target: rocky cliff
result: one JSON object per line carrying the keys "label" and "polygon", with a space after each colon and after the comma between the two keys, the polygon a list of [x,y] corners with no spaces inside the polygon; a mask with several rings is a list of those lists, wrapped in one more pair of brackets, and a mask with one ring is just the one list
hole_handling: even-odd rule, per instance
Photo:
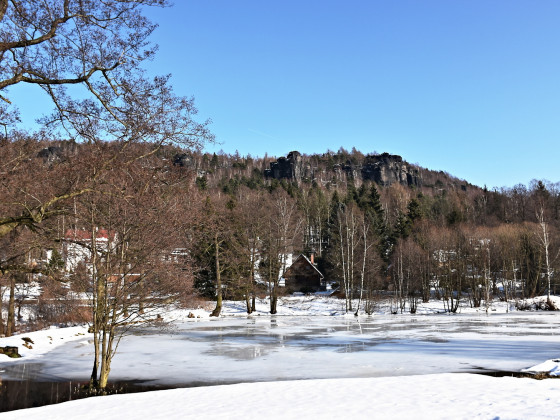
{"label": "rocky cliff", "polygon": [[391,155],[387,153],[379,155],[369,155],[365,157],[364,163],[361,169],[362,180],[371,180],[382,186],[388,186],[394,183],[399,183],[403,185],[414,186],[421,186],[421,175],[419,169],[410,165],[401,158],[403,157],[396,155]]}
{"label": "rocky cliff", "polygon": [[345,161],[341,155],[324,155],[322,161],[316,161],[312,166],[310,159],[296,151],[292,151],[285,157],[281,157],[270,163],[270,169],[265,170],[266,178],[283,179],[288,179],[298,182],[305,180],[314,181],[321,180],[340,179],[343,174],[350,179],[370,180],[382,186],[388,186],[395,183],[410,186],[420,186],[422,182],[420,169],[405,162],[401,156],[384,153],[380,155],[368,155],[358,160],[354,159]]}

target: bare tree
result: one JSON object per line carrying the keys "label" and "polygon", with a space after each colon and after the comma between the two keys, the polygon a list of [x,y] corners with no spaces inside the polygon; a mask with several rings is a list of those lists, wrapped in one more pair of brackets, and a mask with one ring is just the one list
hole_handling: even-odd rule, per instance
{"label": "bare tree", "polygon": [[462,292],[463,281],[466,274],[466,267],[467,263],[464,259],[465,245],[466,244],[464,235],[457,229],[433,229],[430,234],[431,238],[430,241],[434,244],[435,272],[435,285],[438,295],[442,298],[445,310],[454,313],[458,310]]}
{"label": "bare tree", "polygon": [[[208,130],[208,121],[199,124],[193,117],[197,112],[192,98],[176,97],[166,75],[148,79],[140,66],[154,55],[155,47],[149,43],[149,36],[156,26],[143,15],[147,6],[167,6],[167,0],[127,0],[106,2],[75,0],[56,0],[48,2],[22,1],[0,1],[0,122],[4,127],[4,137],[0,145],[1,167],[0,239],[19,238],[18,233],[24,230],[43,237],[47,222],[75,214],[74,203],[76,199],[93,202],[106,192],[102,180],[113,172],[116,161],[126,168],[145,164],[166,145],[173,144],[190,149],[197,149],[206,141],[213,141],[213,136]],[[34,137],[49,139],[70,138],[68,151],[62,150],[61,142],[55,146],[34,141],[18,133],[15,125],[18,121],[16,107],[26,104],[11,104],[8,90],[23,84],[38,86],[53,102],[53,113],[40,119],[41,132]],[[0,273],[15,269],[10,262],[14,257],[0,253]],[[68,86],[81,86],[84,90],[78,96]],[[37,163],[37,157],[47,145],[42,165]]]}
{"label": "bare tree", "polygon": [[[166,0],[129,0],[105,2],[73,0],[57,0],[49,2],[25,1],[6,1],[0,5],[0,121],[5,126],[6,142],[18,134],[13,130],[14,112],[7,90],[21,84],[36,85],[42,89],[53,101],[53,114],[42,119],[43,137],[65,138],[92,143],[114,140],[122,145],[113,151],[120,154],[130,143],[143,142],[151,146],[132,159],[140,159],[159,150],[163,144],[176,143],[189,148],[197,148],[202,142],[214,139],[207,127],[208,122],[198,123],[193,119],[196,109],[191,98],[175,97],[169,84],[169,76],[157,77],[150,81],[144,77],[141,63],[153,56],[155,49],[147,40],[155,26],[142,14],[146,6],[166,6]],[[65,204],[74,197],[92,192],[92,183],[110,163],[113,156],[107,161],[98,163],[100,167],[75,183],[65,183],[65,188],[36,196],[22,204],[21,200],[9,201],[11,205],[0,213],[0,238],[13,230],[27,226],[34,229],[47,219],[61,215]],[[25,166],[30,157],[35,157],[40,148],[30,148],[27,154],[20,154],[7,161],[11,170]],[[69,85],[80,85],[88,95],[73,96],[66,90]],[[27,194],[27,188],[21,188],[21,195]]]}
{"label": "bare tree", "polygon": [[[129,156],[122,156],[122,160],[115,161],[113,166],[105,171],[103,176],[95,187],[98,194],[83,196],[78,200],[76,217],[77,227],[64,240],[86,249],[88,271],[87,275],[91,282],[92,331],[94,336],[95,354],[90,384],[91,389],[97,392],[104,392],[109,376],[112,360],[117,350],[120,338],[135,325],[158,321],[163,307],[180,300],[185,293],[189,293],[192,285],[192,271],[183,253],[173,253],[173,249],[184,249],[184,227],[189,221],[188,212],[190,204],[185,193],[190,181],[175,177],[176,173],[172,171],[160,171],[153,160],[147,165],[126,165]],[[137,152],[132,147],[128,152],[134,157]]]}
{"label": "bare tree", "polygon": [[551,263],[551,257],[550,253],[551,249],[550,229],[549,225],[545,216],[545,211],[544,204],[541,203],[540,209],[539,207],[536,212],[536,216],[540,229],[540,233],[538,236],[540,242],[543,248],[545,260],[545,270],[547,289],[547,302],[549,306],[553,306],[550,299],[551,283],[552,272]]}
{"label": "bare tree", "polygon": [[360,271],[356,269],[356,264],[360,260],[357,254],[362,236],[360,233],[360,224],[361,212],[352,202],[348,205],[342,205],[337,212],[337,222],[338,244],[340,255],[340,259],[345,297],[346,311],[353,311],[352,300],[356,286],[355,282],[356,276]]}
{"label": "bare tree", "polygon": [[[19,84],[38,85],[52,99],[55,111],[53,115],[42,120],[49,130],[55,126],[68,132],[71,139],[81,137],[90,141],[95,140],[90,135],[100,129],[111,135],[116,123],[129,127],[134,124],[130,116],[130,106],[135,106],[137,112],[150,109],[150,103],[140,106],[139,100],[148,98],[144,83],[138,84],[142,78],[141,63],[153,57],[156,47],[150,44],[148,39],[156,26],[142,14],[147,6],[167,6],[167,0],[129,0],[105,2],[73,0],[58,0],[43,2],[21,0],[4,2],[0,7],[0,88],[2,103],[2,124],[7,125],[5,119],[9,111],[6,105],[11,104],[6,89]],[[68,95],[66,86],[81,85],[88,96],[79,100]],[[155,95],[163,93],[166,89],[166,78],[155,80],[151,87],[156,88]]]}
{"label": "bare tree", "polygon": [[380,265],[375,257],[376,257],[375,253],[376,245],[378,245],[378,239],[375,234],[372,221],[365,215],[361,215],[359,222],[360,226],[361,266],[359,270],[360,285],[359,286],[359,295],[355,313],[356,317],[358,315],[363,299],[366,298],[366,307],[368,298],[371,294],[372,290],[368,290],[368,286],[371,286],[376,283],[367,277],[375,277],[375,273],[379,271]]}
{"label": "bare tree", "polygon": [[261,265],[260,270],[262,277],[267,280],[270,299],[270,314],[277,314],[277,305],[279,293],[279,283],[281,276],[287,268],[288,257],[294,252],[295,244],[301,233],[302,219],[299,214],[296,201],[292,198],[283,190],[278,190],[273,193],[268,206],[264,208],[265,218],[263,229],[263,235],[261,243]]}
{"label": "bare tree", "polygon": [[237,203],[235,207],[234,212],[236,223],[234,235],[232,237],[231,249],[232,251],[231,260],[235,262],[236,272],[238,280],[238,286],[246,302],[247,313],[253,313],[256,309],[256,280],[258,267],[261,236],[265,225],[263,217],[254,214],[254,209],[260,206],[264,197],[263,193],[255,192],[245,188],[241,188],[237,196]]}
{"label": "bare tree", "polygon": [[537,181],[533,187],[533,193],[536,219],[538,224],[538,241],[541,247],[544,259],[543,264],[545,281],[544,286],[547,291],[547,305],[551,308],[555,308],[550,298],[552,286],[552,277],[554,272],[553,265],[559,256],[560,251],[554,252],[553,249],[555,244],[553,240],[554,226],[551,222],[551,214],[556,215],[557,197],[556,186],[545,181]]}

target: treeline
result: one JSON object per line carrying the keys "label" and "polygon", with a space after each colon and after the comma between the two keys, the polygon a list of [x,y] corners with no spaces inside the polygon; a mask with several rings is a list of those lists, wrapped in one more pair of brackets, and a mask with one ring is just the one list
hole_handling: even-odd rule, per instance
{"label": "treeline", "polygon": [[[218,301],[213,315],[220,315],[222,297],[246,301],[247,313],[254,310],[257,295],[271,295],[271,314],[276,312],[278,296],[285,290],[277,285],[292,255],[313,253],[318,268],[346,300],[347,310],[372,312],[380,295],[389,295],[394,301],[394,311],[415,311],[418,302],[443,297],[449,311],[456,311],[463,297],[474,307],[489,303],[492,298],[509,299],[557,292],[554,274],[558,264],[560,185],[544,181],[494,191],[478,188],[444,173],[421,168],[422,185],[411,187],[395,183],[385,187],[358,178],[351,173],[334,173],[335,165],[359,165],[366,156],[354,150],[305,156],[327,182],[316,179],[301,180],[266,178],[265,171],[276,158],[190,152],[152,144],[40,142],[24,137],[2,144],[2,174],[0,286],[9,296],[8,318],[0,319],[5,334],[13,332],[18,303],[14,285],[40,278],[45,297],[69,299],[75,293],[95,291],[103,299],[122,297],[117,318],[134,308],[145,314],[146,308],[197,295]],[[36,321],[51,322],[80,314],[80,301],[71,306],[44,306]],[[68,269],[69,246],[73,243],[88,249],[87,263]],[[111,245],[101,250],[94,239],[100,229],[110,233]],[[156,292],[168,299],[152,299]],[[99,290],[95,285],[96,279],[104,284]]]}

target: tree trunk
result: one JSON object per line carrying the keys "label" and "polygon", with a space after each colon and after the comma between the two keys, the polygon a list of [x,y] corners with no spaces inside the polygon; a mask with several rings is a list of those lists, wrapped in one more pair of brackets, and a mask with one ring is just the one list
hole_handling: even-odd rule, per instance
{"label": "tree trunk", "polygon": [[214,237],[215,253],[215,259],[216,279],[217,297],[216,306],[210,315],[212,317],[217,317],[220,315],[222,307],[222,290],[221,277],[219,257],[219,248],[220,244],[219,243],[217,233]]}
{"label": "tree trunk", "polygon": [[2,278],[0,275],[0,336],[4,335],[5,334],[3,316],[2,314],[3,308],[2,302],[3,298],[3,290],[1,282]]}
{"label": "tree trunk", "polygon": [[[93,227],[91,231],[92,243],[92,252],[91,256],[92,260],[92,278],[95,283],[92,305],[93,311],[92,324],[91,328],[94,336],[94,360],[89,383],[89,391],[97,393],[99,387],[98,374],[100,355],[100,346],[99,348],[102,319],[103,308],[102,301],[105,290],[104,285],[97,269],[97,250],[95,236],[95,230]],[[92,226],[95,226],[92,212]]]}
{"label": "tree trunk", "polygon": [[104,309],[106,296],[106,288],[103,280],[96,270],[93,275],[96,279],[96,289],[94,301],[94,306],[93,323],[92,327],[94,336],[94,362],[89,384],[90,390],[98,392],[102,387],[98,378],[100,362],[102,360],[103,352],[102,346],[99,344],[103,344],[105,340],[103,327],[105,323]]}
{"label": "tree trunk", "polygon": [[111,325],[108,330],[104,330],[103,333],[102,354],[101,365],[98,388],[101,393],[104,393],[108,383],[109,374],[111,369],[111,364],[112,358],[114,354],[114,346],[113,344],[115,336],[115,325],[116,319],[112,319],[114,320],[110,321]]}
{"label": "tree trunk", "polygon": [[344,250],[343,231],[342,218],[340,212],[337,215],[340,252],[340,258],[342,266],[343,281],[343,285],[345,297],[345,304],[346,314],[349,310],[349,304],[348,300],[349,296],[348,283],[346,265],[346,260]]}
{"label": "tree trunk", "polygon": [[359,298],[355,314],[355,316],[358,316],[360,307],[362,301],[364,285],[365,273],[368,247],[367,240],[367,227],[365,219],[363,222],[362,229],[363,250],[363,254],[362,265],[360,275],[360,289]]}
{"label": "tree trunk", "polygon": [[544,205],[541,205],[541,207],[537,213],[537,219],[542,231],[542,235],[540,238],[542,244],[545,252],[546,275],[547,281],[546,285],[547,287],[547,304],[553,306],[550,298],[551,282],[551,275],[552,273],[550,265],[549,255],[550,237],[549,233],[548,224],[545,218],[544,211]]}
{"label": "tree trunk", "polygon": [[[98,375],[98,362],[97,357],[95,357],[93,365],[92,372],[90,378],[89,385],[88,385],[90,393],[98,389],[99,384],[97,379]],[[98,353],[98,344],[96,339],[94,338],[95,355],[96,354]]]}
{"label": "tree trunk", "polygon": [[8,337],[12,336],[15,330],[15,278],[12,276],[10,276],[10,290],[9,295],[8,314],[6,326],[6,336]]}
{"label": "tree trunk", "polygon": [[250,297],[248,293],[244,295],[246,296],[245,297],[246,307],[247,314],[251,314],[252,313],[251,306]]}
{"label": "tree trunk", "polygon": [[246,297],[247,313],[250,314],[255,311],[255,280],[254,282],[255,274],[255,254],[254,247],[251,248],[250,267],[249,286],[247,290]]}
{"label": "tree trunk", "polygon": [[278,298],[276,294],[276,286],[273,290],[273,295],[272,293],[270,304],[270,309],[271,307],[270,313],[274,315],[275,314],[277,313],[277,302]]}

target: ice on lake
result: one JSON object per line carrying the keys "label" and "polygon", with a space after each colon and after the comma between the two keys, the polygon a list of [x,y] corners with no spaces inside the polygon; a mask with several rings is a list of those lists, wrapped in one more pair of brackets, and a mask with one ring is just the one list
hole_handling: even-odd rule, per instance
{"label": "ice on lake", "polygon": [[[111,380],[139,380],[165,385],[207,384],[296,379],[388,376],[484,370],[517,371],[548,359],[560,357],[559,317],[552,313],[512,313],[485,315],[410,315],[362,317],[357,318],[342,316],[284,317],[278,316],[194,320],[177,324],[170,330],[145,329],[122,339],[111,370]],[[76,380],[87,379],[91,371],[93,345],[85,338],[59,347],[50,352],[42,367],[41,373],[44,377]]]}

